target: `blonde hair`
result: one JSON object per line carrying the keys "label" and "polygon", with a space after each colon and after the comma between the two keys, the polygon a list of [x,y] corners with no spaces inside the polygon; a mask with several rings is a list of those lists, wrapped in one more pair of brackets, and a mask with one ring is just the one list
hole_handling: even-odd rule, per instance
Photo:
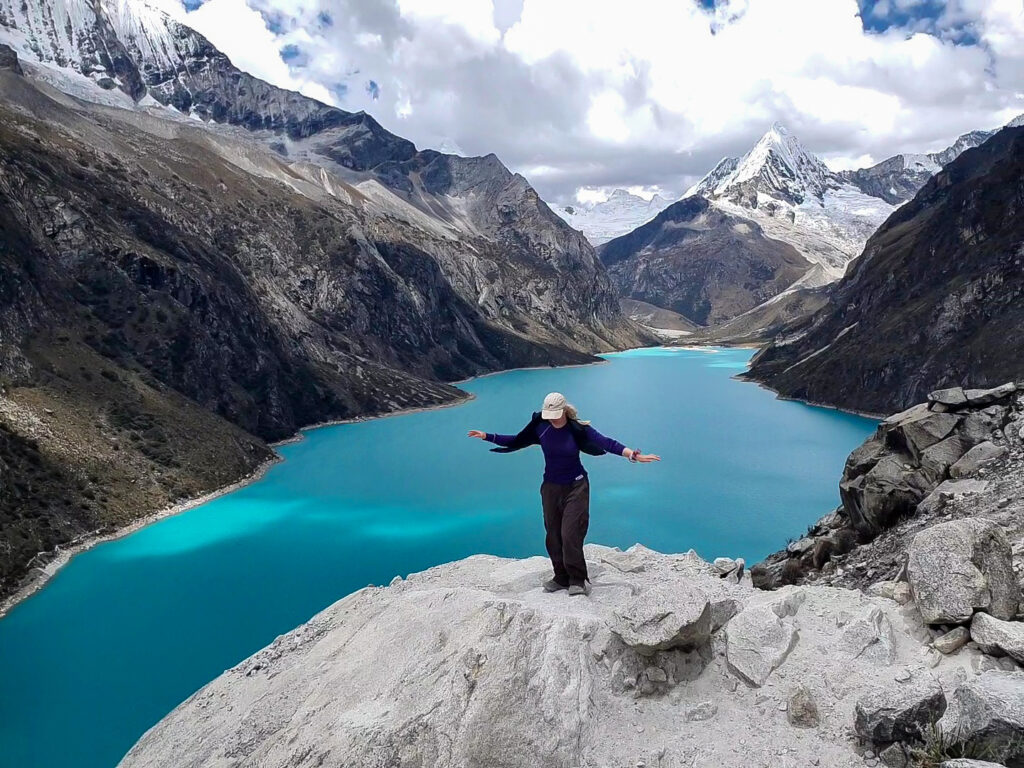
{"label": "blonde hair", "polygon": [[590,424],[590,421],[580,420],[578,416],[578,411],[574,405],[567,403],[564,408],[564,413],[567,418],[581,425],[585,426]]}

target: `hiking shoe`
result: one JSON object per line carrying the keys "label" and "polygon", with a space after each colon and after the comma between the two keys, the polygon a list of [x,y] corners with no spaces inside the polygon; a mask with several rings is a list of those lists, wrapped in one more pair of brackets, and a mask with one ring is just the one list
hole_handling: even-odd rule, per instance
{"label": "hiking shoe", "polygon": [[542,585],[545,592],[551,593],[569,588],[553,579],[547,581]]}
{"label": "hiking shoe", "polygon": [[568,593],[570,596],[587,595],[590,593],[590,584],[588,580],[582,585],[570,585],[568,589]]}

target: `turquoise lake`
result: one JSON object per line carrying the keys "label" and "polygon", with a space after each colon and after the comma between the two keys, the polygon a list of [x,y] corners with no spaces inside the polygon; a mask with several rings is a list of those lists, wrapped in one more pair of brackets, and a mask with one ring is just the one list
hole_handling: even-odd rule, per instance
{"label": "turquoise lake", "polygon": [[538,448],[505,455],[489,453],[490,444],[464,437],[468,429],[513,433],[523,426],[549,390],[563,391],[600,432],[663,458],[661,463],[635,466],[619,456],[584,457],[592,485],[590,541],[625,548],[637,541],[667,553],[695,549],[702,557],[744,556],[750,564],[780,547],[838,504],[838,481],[846,455],[874,430],[875,421],[777,399],[769,391],[730,378],[746,367],[751,351],[655,349],[609,355],[606,364],[578,368],[512,371],[463,384],[478,397],[460,406],[309,431],[303,441],[280,447],[284,459],[255,484],[76,556],[45,588],[0,619],[0,765],[4,768],[112,767],[146,729],[203,684],[323,608],[358,588],[479,552],[518,557],[545,553],[538,492],[543,460]]}

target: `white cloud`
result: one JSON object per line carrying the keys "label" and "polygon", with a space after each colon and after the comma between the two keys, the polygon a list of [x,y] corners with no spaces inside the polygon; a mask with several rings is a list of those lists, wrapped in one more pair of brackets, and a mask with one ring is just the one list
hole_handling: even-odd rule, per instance
{"label": "white cloud", "polygon": [[[620,186],[679,192],[726,154],[744,152],[773,120],[781,120],[834,167],[855,167],[899,152],[939,150],[965,130],[993,127],[1024,110],[1024,13],[1019,0],[949,0],[940,18],[916,20],[910,27],[881,33],[864,31],[856,0],[724,0],[709,12],[692,0],[632,0],[627,4],[605,0],[210,0],[186,18],[243,68],[278,85],[296,89],[351,110],[366,109],[386,126],[424,147],[453,141],[473,155],[493,152],[533,181],[545,197],[566,201]],[[875,16],[911,10],[920,0],[886,0],[875,5]],[[282,45],[297,45],[304,55],[286,63],[279,54]],[[377,99],[368,93],[371,79],[376,85]]]}

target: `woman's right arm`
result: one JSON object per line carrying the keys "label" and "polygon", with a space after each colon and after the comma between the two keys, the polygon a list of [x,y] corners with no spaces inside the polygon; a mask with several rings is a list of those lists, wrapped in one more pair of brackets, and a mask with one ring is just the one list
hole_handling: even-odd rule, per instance
{"label": "woman's right arm", "polygon": [[479,430],[471,430],[467,433],[469,437],[482,439],[496,444],[503,447],[508,447],[512,442],[515,436],[513,435],[505,435],[493,433],[486,433]]}

